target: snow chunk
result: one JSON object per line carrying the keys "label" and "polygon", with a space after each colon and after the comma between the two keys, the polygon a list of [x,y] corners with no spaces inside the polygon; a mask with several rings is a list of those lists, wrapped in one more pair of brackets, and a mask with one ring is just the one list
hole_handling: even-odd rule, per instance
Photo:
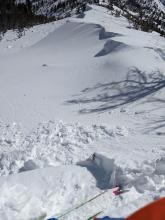
{"label": "snow chunk", "polygon": [[32,171],[26,172],[4,178],[0,177],[0,218],[4,220],[11,220],[9,219],[19,220],[23,218],[25,220],[33,219],[42,216],[46,214],[49,216],[56,213],[61,212],[63,209],[71,207],[76,204],[80,201],[82,201],[87,197],[89,193],[92,194],[99,192],[94,188],[95,184],[95,180],[85,168],[73,166],[65,166],[63,167],[52,168],[48,168]]}

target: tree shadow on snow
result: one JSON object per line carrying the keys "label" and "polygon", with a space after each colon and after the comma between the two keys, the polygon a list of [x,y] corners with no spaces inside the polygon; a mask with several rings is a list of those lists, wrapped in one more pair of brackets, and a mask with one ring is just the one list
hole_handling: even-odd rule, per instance
{"label": "tree shadow on snow", "polygon": [[[145,103],[146,102],[151,102],[151,98],[155,94],[159,91],[165,88],[165,76],[158,71],[148,74],[134,67],[128,71],[128,73],[125,79],[121,81],[117,81],[108,83],[99,83],[94,86],[89,88],[85,88],[77,98],[69,100],[65,103],[70,104],[83,104],[88,107],[79,110],[79,114],[100,113],[114,109],[143,100],[145,98]],[[146,98],[150,98],[148,101]],[[89,107],[92,105],[93,107]]]}
{"label": "tree shadow on snow", "polygon": [[165,129],[164,131],[165,125],[165,116],[161,116],[157,119],[154,119],[147,123],[146,127],[148,128],[144,130],[146,131],[144,131],[146,134],[154,131],[154,133],[155,131],[157,135],[161,136],[165,136]]}
{"label": "tree shadow on snow", "polygon": [[159,48],[154,50],[159,54],[160,58],[161,57],[164,62],[165,60],[165,50],[163,50]]}

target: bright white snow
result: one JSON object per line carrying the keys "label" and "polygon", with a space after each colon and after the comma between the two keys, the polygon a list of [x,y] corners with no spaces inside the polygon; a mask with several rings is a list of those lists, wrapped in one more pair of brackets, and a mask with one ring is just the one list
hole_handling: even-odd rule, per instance
{"label": "bright white snow", "polygon": [[[50,217],[76,205],[90,198],[115,184],[121,184],[127,191],[119,197],[114,197],[110,190],[96,200],[73,212],[63,219],[84,219],[99,211],[104,210],[101,215],[126,216],[145,204],[157,197],[164,196],[165,171],[165,127],[164,108],[165,98],[164,94],[165,82],[165,40],[156,33],[147,33],[131,29],[126,19],[122,17],[118,18],[114,17],[104,8],[92,6],[91,10],[87,11],[83,18],[73,18],[48,24],[37,26],[26,31],[22,38],[18,39],[16,33],[8,32],[0,43],[0,143],[0,218],[5,220],[16,219],[32,219],[42,216]],[[96,151],[96,158],[92,162],[91,155]]]}

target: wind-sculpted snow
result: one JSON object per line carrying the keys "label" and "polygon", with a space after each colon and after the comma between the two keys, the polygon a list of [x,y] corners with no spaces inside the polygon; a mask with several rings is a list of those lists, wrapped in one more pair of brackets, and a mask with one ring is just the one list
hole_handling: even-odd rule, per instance
{"label": "wind-sculpted snow", "polygon": [[125,48],[128,48],[128,46],[122,43],[111,40],[108,40],[105,44],[103,49],[98,53],[94,56],[97,57],[108,55],[110,53],[111,53],[115,52],[120,51]]}
{"label": "wind-sculpted snow", "polygon": [[31,46],[35,44],[40,40],[44,38],[50,34],[53,31],[62,25],[65,24],[66,20],[65,19],[55,22],[51,22],[46,24],[40,25],[35,26],[31,28],[25,29],[23,33],[22,32],[22,37],[19,37],[17,32],[15,31],[10,31],[12,30],[7,31],[1,41],[0,46],[0,55],[8,53],[15,53],[23,49]]}
{"label": "wind-sculpted snow", "polygon": [[[17,41],[12,41],[12,45],[19,46],[20,43],[27,40],[29,47],[26,47],[15,54],[11,54],[9,59],[6,59],[7,53],[1,57],[0,64],[2,72],[0,75],[0,116],[3,121],[11,123],[14,121],[22,124],[28,131],[41,122],[49,120],[63,120],[68,122],[77,121],[89,123],[89,119],[94,124],[98,119],[100,123],[108,121],[106,115],[99,119],[98,115],[87,116],[87,113],[82,117],[81,113],[92,112],[96,113],[101,109],[107,109],[108,102],[112,100],[119,108],[133,103],[133,98],[136,103],[141,96],[137,90],[134,98],[128,97],[130,93],[129,84],[127,88],[123,88],[130,70],[134,68],[139,73],[144,73],[144,75],[148,75],[154,72],[159,72],[163,75],[164,67],[164,63],[163,56],[164,52],[163,48],[157,51],[157,47],[161,48],[161,41],[159,46],[153,46],[153,39],[156,44],[160,37],[151,34],[146,36],[146,33],[138,32],[138,39],[136,37],[137,31],[126,28],[124,30],[120,27],[120,23],[117,19],[113,21],[113,16],[105,17],[101,14],[105,20],[107,25],[109,23],[108,30],[103,26],[96,24],[88,24],[80,21],[81,19],[75,21],[71,20],[61,25],[59,23],[51,24],[48,36],[45,32],[48,29],[43,26],[43,31],[39,30],[35,28],[34,36],[31,31],[28,39],[25,36]],[[113,99],[113,95],[114,89],[109,86],[109,91],[103,93],[97,90],[93,89],[92,98],[88,97],[79,97],[77,94],[87,88],[92,88],[96,85],[106,85],[107,81],[111,85],[116,85],[118,91],[125,92],[123,96],[117,94],[116,100]],[[93,109],[93,101],[104,102],[100,109]],[[78,103],[78,105],[67,105],[67,103]],[[2,45],[10,42],[3,40]],[[83,105],[88,101],[89,107]],[[153,50],[147,48],[152,45]],[[92,10],[86,13],[94,13]],[[37,42],[37,30],[39,34]],[[147,93],[145,88],[142,92]],[[89,17],[86,15],[84,21]],[[117,20],[119,24],[114,27],[117,22]],[[15,50],[12,48],[7,51]],[[134,43],[135,39],[139,41]],[[138,88],[138,84],[135,89]],[[31,41],[29,44],[30,37]]]}

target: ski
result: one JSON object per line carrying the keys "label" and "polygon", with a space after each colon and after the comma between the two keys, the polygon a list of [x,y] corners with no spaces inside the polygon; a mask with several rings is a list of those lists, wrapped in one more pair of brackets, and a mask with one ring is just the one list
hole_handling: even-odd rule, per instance
{"label": "ski", "polygon": [[105,190],[102,192],[96,195],[88,200],[85,201],[79,204],[74,206],[74,207],[67,209],[62,213],[57,215],[58,216],[54,218],[60,219],[74,211],[86,205],[86,204],[91,202],[98,198],[104,194],[110,191],[111,191],[111,193],[115,196],[119,196],[125,192],[125,191],[120,189],[120,187],[116,187],[109,189]]}
{"label": "ski", "polygon": [[88,220],[94,220],[92,219],[98,216],[98,215],[102,213],[102,211],[99,212],[92,216],[87,219]]}
{"label": "ski", "polygon": [[82,207],[88,203],[89,203],[99,197],[107,192],[109,190],[106,190],[100,193],[88,200],[83,202],[82,203],[75,206],[70,209],[66,210],[62,215],[61,213],[58,217],[57,215],[57,219],[59,219],[63,217],[77,209],[81,208]]}

